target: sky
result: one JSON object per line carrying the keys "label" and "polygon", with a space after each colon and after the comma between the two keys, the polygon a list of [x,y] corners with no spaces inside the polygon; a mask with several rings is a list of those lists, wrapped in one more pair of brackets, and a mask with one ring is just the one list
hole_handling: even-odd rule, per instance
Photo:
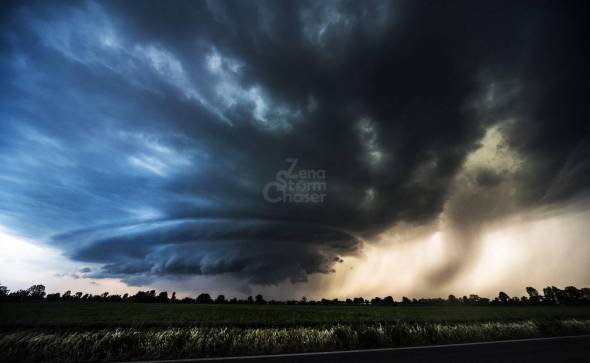
{"label": "sky", "polygon": [[587,121],[589,8],[585,2],[525,1],[333,1],[81,1],[7,1],[0,4],[0,220],[0,282],[13,290],[44,282],[49,291],[128,292],[151,288],[192,296],[203,291],[241,297],[260,292],[272,298],[382,296],[494,295],[500,290],[522,296],[525,286],[587,286],[590,282],[590,125]]}

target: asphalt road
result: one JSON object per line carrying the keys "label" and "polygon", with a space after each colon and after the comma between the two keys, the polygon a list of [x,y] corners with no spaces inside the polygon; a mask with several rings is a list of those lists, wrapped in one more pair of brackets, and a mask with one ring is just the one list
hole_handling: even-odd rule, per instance
{"label": "asphalt road", "polygon": [[501,362],[551,362],[555,363],[568,362],[590,362],[590,335],[578,336],[501,341],[416,347],[364,350],[274,355],[203,359],[176,360],[164,361],[152,361],[148,363],[241,363],[296,363],[357,362],[393,362],[397,363],[414,362],[492,362],[496,363]]}

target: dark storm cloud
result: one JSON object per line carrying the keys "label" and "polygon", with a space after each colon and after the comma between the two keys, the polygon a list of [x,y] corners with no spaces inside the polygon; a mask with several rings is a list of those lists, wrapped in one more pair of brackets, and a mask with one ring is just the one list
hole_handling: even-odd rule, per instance
{"label": "dark storm cloud", "polygon": [[344,232],[320,226],[295,223],[238,219],[234,220],[184,220],[149,222],[136,226],[124,226],[72,233],[56,236],[57,240],[74,241],[68,249],[75,260],[106,263],[100,272],[90,275],[96,277],[125,277],[131,274],[162,275],[190,275],[234,273],[252,283],[277,283],[287,279],[294,281],[304,281],[308,274],[319,272],[326,273],[331,272],[333,263],[341,261],[338,254],[355,252],[357,240]]}
{"label": "dark storm cloud", "polygon": [[[504,4],[421,2],[214,2],[114,2],[17,5],[2,17],[1,73],[7,81],[1,87],[2,123],[0,127],[1,223],[33,236],[46,238],[73,259],[104,264],[95,277],[117,277],[134,284],[160,276],[232,274],[252,283],[271,284],[286,280],[304,281],[310,273],[329,273],[342,257],[357,253],[361,239],[368,239],[399,222],[428,223],[438,216],[448,199],[452,184],[467,155],[476,148],[487,128],[510,117],[518,120],[507,135],[509,146],[521,154],[527,165],[517,181],[522,205],[540,205],[578,196],[588,187],[588,126],[584,105],[588,80],[585,10],[568,3],[511,2]],[[300,168],[327,171],[327,199],[323,204],[270,204],[260,194],[278,171],[288,168],[284,158],[298,158]],[[500,185],[505,176],[493,170],[480,170],[476,182],[484,189]],[[469,232],[487,213],[464,214],[456,207],[456,223]],[[497,90],[488,108],[479,99],[494,86]]]}

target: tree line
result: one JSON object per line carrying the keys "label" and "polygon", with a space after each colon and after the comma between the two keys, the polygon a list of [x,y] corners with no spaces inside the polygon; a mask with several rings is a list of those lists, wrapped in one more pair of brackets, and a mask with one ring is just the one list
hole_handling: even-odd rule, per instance
{"label": "tree line", "polygon": [[107,292],[95,295],[81,292],[73,293],[69,290],[63,293],[55,293],[47,294],[44,285],[39,285],[32,286],[25,290],[10,291],[6,286],[0,285],[0,302],[21,302],[44,301],[73,302],[145,303],[173,303],[196,304],[273,304],[296,305],[590,305],[590,288],[578,288],[571,286],[560,289],[554,286],[550,286],[543,289],[541,294],[534,287],[526,287],[527,296],[512,297],[501,291],[496,298],[491,299],[472,294],[468,296],[457,297],[451,294],[446,298],[409,298],[404,296],[401,300],[397,301],[390,296],[373,298],[369,300],[362,297],[350,298],[343,300],[333,299],[308,300],[305,296],[298,300],[266,301],[262,295],[250,296],[245,299],[232,298],[228,299],[223,295],[219,295],[214,299],[209,293],[200,293],[195,298],[189,297],[178,299],[174,291],[169,297],[167,290],[158,293],[154,290],[140,291],[133,295],[126,294],[120,295]]}

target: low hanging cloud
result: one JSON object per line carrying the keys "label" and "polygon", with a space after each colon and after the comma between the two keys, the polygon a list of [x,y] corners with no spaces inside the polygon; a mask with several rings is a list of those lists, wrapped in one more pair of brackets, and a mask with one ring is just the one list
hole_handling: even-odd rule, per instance
{"label": "low hanging cloud", "polygon": [[345,232],[322,226],[294,223],[238,219],[233,220],[213,219],[194,220],[183,219],[152,222],[79,232],[56,236],[56,241],[74,241],[67,249],[75,260],[106,263],[99,272],[88,273],[87,277],[113,277],[125,279],[131,275],[159,276],[172,275],[212,275],[228,273],[236,274],[248,282],[256,284],[275,284],[288,279],[294,282],[306,281],[309,273],[332,273],[332,264],[341,261],[340,254],[354,253],[359,240]]}
{"label": "low hanging cloud", "polygon": [[[398,224],[419,226],[432,223],[444,213],[459,247],[446,270],[436,272],[434,280],[451,280],[466,260],[483,223],[524,209],[565,202],[588,193],[588,124],[585,120],[588,46],[580,38],[587,28],[573,3],[531,8],[522,2],[508,8],[493,4],[423,4],[403,1],[335,2],[133,2],[84,3],[16,4],[3,11],[0,40],[3,120],[0,126],[0,224],[57,247],[73,260],[101,264],[102,268],[84,273],[88,277],[116,277],[128,282],[149,281],[166,276],[229,275],[255,285],[305,281],[310,273],[330,273],[341,260],[357,253],[376,236]],[[326,171],[326,197],[323,203],[270,203],[261,195],[264,187],[289,166],[286,158],[298,159],[297,169]],[[518,157],[519,166],[512,170],[502,163],[469,162],[483,145],[505,148]]]}

